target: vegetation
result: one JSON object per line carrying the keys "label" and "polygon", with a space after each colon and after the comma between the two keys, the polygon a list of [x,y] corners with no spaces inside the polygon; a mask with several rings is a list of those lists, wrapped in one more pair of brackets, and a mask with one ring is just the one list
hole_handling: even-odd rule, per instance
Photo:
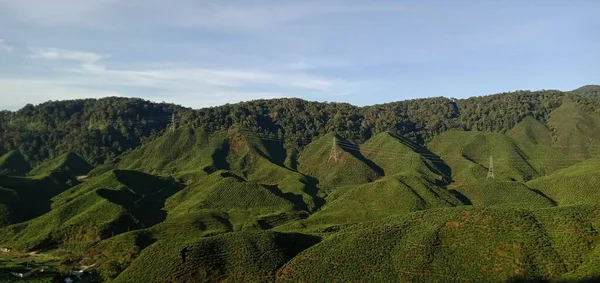
{"label": "vegetation", "polygon": [[[0,282],[8,278],[1,275],[31,262],[48,267],[49,271],[29,280],[33,282],[54,282],[73,269],[87,269],[91,282],[449,282],[477,282],[561,280],[595,280],[600,278],[600,192],[597,188],[600,177],[600,98],[594,85],[571,91],[520,91],[466,99],[430,98],[359,107],[341,103],[322,103],[291,99],[260,100],[195,110],[137,99],[113,98],[50,102],[12,112],[0,112],[0,231],[0,254]],[[175,113],[177,128],[168,128]]]}

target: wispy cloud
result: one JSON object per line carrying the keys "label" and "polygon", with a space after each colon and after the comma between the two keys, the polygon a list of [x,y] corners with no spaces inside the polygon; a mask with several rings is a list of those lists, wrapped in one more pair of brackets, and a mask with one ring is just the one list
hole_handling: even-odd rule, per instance
{"label": "wispy cloud", "polygon": [[343,1],[339,0],[323,2],[314,0],[300,1],[239,1],[234,2],[201,0],[175,0],[167,2],[158,0],[133,0],[125,2],[114,0],[90,0],[86,1],[70,0],[56,0],[51,2],[44,0],[0,0],[0,6],[11,13],[29,22],[43,25],[100,27],[153,26],[159,25],[197,27],[240,30],[253,30],[274,27],[301,19],[310,17],[337,14],[368,13],[385,13],[405,11],[406,6],[390,1],[383,3],[373,3],[369,1]]}
{"label": "wispy cloud", "polygon": [[52,80],[41,78],[35,78],[0,81],[0,97],[14,93],[29,93],[39,98],[31,101],[40,102],[51,99],[64,98],[63,92],[81,98],[96,94],[120,95],[123,91],[132,96],[142,95],[146,98],[175,102],[194,107],[211,106],[260,98],[268,98],[312,95],[329,96],[333,97],[352,91],[355,83],[337,79],[311,75],[298,70],[270,70],[230,68],[173,67],[165,63],[163,67],[151,66],[147,68],[112,68],[110,62],[111,56],[92,52],[51,48],[30,48],[31,53],[29,57],[34,59],[55,62]]}
{"label": "wispy cloud", "polygon": [[74,85],[64,80],[54,80],[39,78],[32,78],[28,79],[0,79],[0,109],[8,109],[15,110],[20,108],[29,102],[35,104],[51,100],[77,99],[86,98],[98,98],[110,96],[121,96],[121,93],[114,91],[110,91],[79,86]]}
{"label": "wispy cloud", "polygon": [[5,40],[4,39],[0,39],[0,52],[10,52],[14,49],[11,45],[7,44]]}
{"label": "wispy cloud", "polygon": [[32,58],[36,58],[48,60],[56,60],[73,61],[79,63],[82,69],[89,71],[100,71],[105,69],[105,66],[100,62],[103,60],[110,57],[109,55],[105,55],[94,53],[69,50],[53,48],[30,48]]}

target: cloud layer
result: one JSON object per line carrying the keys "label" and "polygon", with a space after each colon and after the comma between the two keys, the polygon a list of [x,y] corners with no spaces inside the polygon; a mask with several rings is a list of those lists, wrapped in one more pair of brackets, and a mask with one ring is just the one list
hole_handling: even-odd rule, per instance
{"label": "cloud layer", "polygon": [[388,0],[275,1],[271,0],[244,1],[188,0],[161,1],[157,0],[91,0],[87,1],[67,0],[0,0],[0,36],[0,68],[0,108],[16,109],[25,102],[38,103],[51,99],[95,97],[105,95],[137,96],[153,100],[166,100],[194,107],[209,106],[258,98],[293,97],[324,101],[344,101],[362,105],[427,96],[443,96],[463,97],[517,89],[557,88],[570,90],[583,84],[598,83],[600,39],[595,34],[600,23],[595,11],[600,10],[600,2],[581,0],[564,3],[552,1],[539,5],[513,0],[497,2],[465,1],[454,3],[439,0],[403,2]]}

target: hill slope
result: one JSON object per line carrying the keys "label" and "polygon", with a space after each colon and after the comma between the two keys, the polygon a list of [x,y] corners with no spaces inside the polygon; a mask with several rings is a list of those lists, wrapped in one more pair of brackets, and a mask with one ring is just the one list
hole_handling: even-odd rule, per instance
{"label": "hill slope", "polygon": [[539,190],[554,200],[560,205],[567,205],[589,203],[597,203],[600,196],[600,189],[598,189],[600,185],[600,159],[597,157],[576,164],[567,168],[557,171],[550,175],[527,182],[527,186]]}
{"label": "hill slope", "polygon": [[72,152],[69,152],[52,159],[47,160],[32,170],[29,174],[34,176],[39,175],[48,174],[54,172],[65,172],[73,176],[87,175],[93,168],[92,166],[77,154]]}
{"label": "hill slope", "polygon": [[453,208],[421,211],[402,217],[389,218],[354,226],[327,237],[320,243],[310,248],[294,258],[278,271],[276,282],[329,282],[333,281],[356,282],[458,282],[462,281],[495,282],[521,279],[534,280],[553,278],[590,278],[600,276],[600,269],[590,267],[600,261],[597,243],[600,208],[596,206],[583,206],[534,210]]}
{"label": "hill slope", "polygon": [[[348,185],[354,185],[367,183],[375,180],[383,175],[383,170],[371,161],[367,159],[357,150],[344,146],[347,142],[331,132],[310,143],[300,154],[298,161],[298,171],[317,178],[321,186],[328,191],[332,191],[337,187]],[[332,147],[334,151],[332,155]]]}
{"label": "hill slope", "polygon": [[30,166],[25,160],[22,154],[18,151],[12,151],[0,157],[0,175],[21,175],[25,174],[30,170]]}
{"label": "hill slope", "polygon": [[22,249],[28,250],[53,247],[57,245],[79,245],[84,247],[116,234],[130,230],[156,224],[166,217],[162,207],[166,198],[175,192],[177,188],[172,180],[159,178],[133,171],[113,171],[88,181],[63,192],[52,199],[52,206],[51,210],[39,217],[23,223],[8,226],[0,230],[0,242]]}

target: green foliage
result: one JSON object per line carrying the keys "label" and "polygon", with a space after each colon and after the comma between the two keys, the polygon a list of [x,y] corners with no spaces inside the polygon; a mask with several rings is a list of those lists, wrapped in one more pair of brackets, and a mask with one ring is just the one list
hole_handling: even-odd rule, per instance
{"label": "green foliage", "polygon": [[[326,190],[331,191],[340,186],[361,184],[373,181],[380,177],[383,173],[381,169],[371,162],[370,164],[360,153],[355,150],[348,150],[338,144],[337,141],[344,142],[340,137],[332,133],[330,133],[309,144],[301,153],[298,159],[298,170],[304,174],[316,177],[320,181],[320,185]],[[331,155],[333,146],[335,150],[334,156]],[[334,137],[337,143],[334,146]]]}
{"label": "green foliage", "polygon": [[330,282],[334,281],[353,282],[458,282],[462,281],[501,282],[520,279],[531,280],[557,279],[577,273],[579,279],[600,276],[600,270],[590,268],[590,264],[598,263],[596,241],[597,233],[593,228],[600,224],[597,217],[600,210],[595,206],[528,210],[485,208],[475,209],[466,207],[420,211],[406,216],[389,218],[357,225],[328,236],[320,243],[294,258],[278,271],[276,282]]}
{"label": "green foliage", "polygon": [[499,181],[491,179],[474,184],[466,184],[456,187],[455,190],[465,197],[472,205],[479,206],[492,206],[521,207],[531,208],[536,207],[548,207],[554,205],[554,201],[544,195],[529,188],[522,183],[513,181]]}
{"label": "green foliage", "polygon": [[55,172],[64,172],[73,176],[87,175],[91,171],[93,167],[89,163],[84,160],[78,155],[75,153],[69,152],[52,159],[47,160],[32,170],[29,174],[34,176],[47,174]]}
{"label": "green foliage", "polygon": [[[201,239],[191,239],[186,242],[172,241],[160,241],[145,249],[136,261],[117,278],[114,282],[187,282],[210,281],[253,282],[272,282],[277,269],[301,251],[318,242],[320,238],[301,234],[294,234],[263,231],[246,231],[242,232],[229,233]],[[182,261],[181,251],[187,249],[185,262]]]}
{"label": "green foliage", "polygon": [[600,183],[600,159],[596,158],[592,158],[562,170],[557,171],[550,175],[530,181],[527,186],[538,190],[557,202],[560,205],[565,205],[591,203],[597,203],[600,196],[600,190],[598,190]]}
{"label": "green foliage", "polygon": [[[45,103],[36,107],[29,105],[17,112],[0,111],[0,153],[0,194],[0,247],[11,247],[28,259],[31,249],[61,259],[63,272],[77,265],[88,265],[105,280],[119,282],[186,282],[209,281],[253,282],[442,282],[463,281],[492,282],[513,280],[582,279],[597,277],[600,263],[598,194],[600,105],[593,86],[569,92],[549,91],[522,91],[466,99],[428,98],[361,107],[340,103],[322,103],[291,99],[260,100],[196,110],[132,99],[113,98]],[[164,130],[175,112],[178,129]],[[495,179],[486,179],[492,156]],[[38,166],[29,173],[29,163]]]}
{"label": "green foliage", "polygon": [[18,149],[30,163],[34,165],[53,156],[58,156],[67,152],[78,152],[86,159],[99,163],[124,151],[138,146],[144,139],[157,134],[168,125],[167,118],[175,111],[183,111],[183,108],[169,104],[148,102],[140,99],[111,97],[98,100],[94,99],[59,101],[51,101],[36,106],[28,105],[16,112],[10,112],[4,111],[0,113],[0,153]]}

